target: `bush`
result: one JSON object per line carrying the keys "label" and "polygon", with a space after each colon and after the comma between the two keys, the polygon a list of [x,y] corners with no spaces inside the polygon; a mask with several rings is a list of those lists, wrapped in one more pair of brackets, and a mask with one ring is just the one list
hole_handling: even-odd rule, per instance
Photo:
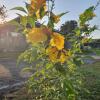
{"label": "bush", "polygon": [[[85,38],[80,38],[83,33],[87,36],[91,34],[91,32],[95,30],[94,27],[91,27],[86,23],[95,17],[94,11],[95,7],[93,6],[87,9],[81,14],[80,15],[78,23],[78,27],[74,30],[73,30],[75,34],[72,35],[71,38],[66,34],[63,35],[57,32],[54,32],[54,26],[60,21],[60,17],[67,13],[62,13],[57,15],[53,12],[54,4],[54,0],[47,0],[49,1],[43,0],[31,0],[31,2],[30,3],[26,3],[26,9],[25,9],[21,7],[12,8],[14,9],[22,11],[28,15],[26,16],[19,16],[21,17],[20,24],[24,27],[24,31],[26,38],[30,45],[28,50],[25,51],[19,58],[20,62],[22,59],[30,65],[29,67],[24,70],[27,70],[33,72],[28,81],[28,87],[32,94],[33,92],[33,99],[38,100],[75,100],[77,97],[77,100],[79,99],[79,91],[82,91],[82,82],[80,73],[77,71],[77,67],[81,65],[82,63],[80,56],[78,55],[77,54],[82,52],[80,48],[83,43],[83,39]],[[48,16],[48,24],[46,25],[42,24],[37,28],[35,24],[39,18],[41,21],[44,16]],[[65,45],[67,41],[71,41],[72,47],[68,49]],[[30,27],[26,28],[27,24],[28,23]],[[49,9],[46,8],[48,2],[48,7]],[[50,3],[51,1],[51,5],[49,5]]]}

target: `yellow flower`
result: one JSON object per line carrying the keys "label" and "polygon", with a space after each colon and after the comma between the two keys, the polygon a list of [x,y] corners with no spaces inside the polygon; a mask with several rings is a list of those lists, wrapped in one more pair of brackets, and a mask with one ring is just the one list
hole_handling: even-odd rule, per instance
{"label": "yellow flower", "polygon": [[34,16],[35,14],[37,19],[41,19],[45,16],[46,12],[46,0],[31,0],[31,4],[29,10],[29,14],[30,16],[34,14]]}
{"label": "yellow flower", "polygon": [[44,33],[42,28],[34,28],[32,29],[31,29],[27,35],[26,36],[26,37],[28,41],[29,42],[33,44],[45,41],[47,40],[47,34]]}
{"label": "yellow flower", "polygon": [[31,0],[31,6],[33,10],[37,10],[41,8],[41,7],[45,7],[46,5],[46,0]]}
{"label": "yellow flower", "polygon": [[48,36],[52,35],[52,30],[50,28],[46,27],[42,27],[43,34],[44,33],[48,35]]}
{"label": "yellow flower", "polygon": [[35,12],[36,18],[38,19],[42,19],[46,14],[44,7],[41,12],[41,9],[39,9],[36,11]]}
{"label": "yellow flower", "polygon": [[61,34],[57,33],[53,33],[53,36],[51,40],[50,41],[50,45],[54,47],[55,46],[58,50],[62,50],[64,47],[64,38]]}
{"label": "yellow flower", "polygon": [[55,23],[58,23],[60,21],[60,17],[55,15],[53,17]]}
{"label": "yellow flower", "polygon": [[59,60],[59,62],[64,63],[68,58],[67,51],[63,50],[61,53]]}
{"label": "yellow flower", "polygon": [[36,13],[37,20],[38,19],[40,19],[40,13],[39,15],[40,11],[41,10],[37,10]]}
{"label": "yellow flower", "polygon": [[64,63],[66,59],[66,55],[65,57],[64,53],[61,53],[61,55],[59,61],[62,63]]}
{"label": "yellow flower", "polygon": [[51,14],[51,19],[52,19],[54,23],[58,23],[60,20],[60,16],[59,15],[55,15],[55,14],[51,12],[50,16]]}
{"label": "yellow flower", "polygon": [[58,52],[57,48],[53,47],[50,47],[46,49],[46,52],[49,57],[49,59],[53,62],[57,62],[57,58]]}
{"label": "yellow flower", "polygon": [[88,38],[83,38],[82,41],[83,45],[85,43],[88,43],[90,39]]}
{"label": "yellow flower", "polygon": [[57,62],[64,63],[68,58],[67,51],[65,50],[60,51],[55,47],[48,47],[46,50],[47,55],[48,55],[50,60],[53,62]]}

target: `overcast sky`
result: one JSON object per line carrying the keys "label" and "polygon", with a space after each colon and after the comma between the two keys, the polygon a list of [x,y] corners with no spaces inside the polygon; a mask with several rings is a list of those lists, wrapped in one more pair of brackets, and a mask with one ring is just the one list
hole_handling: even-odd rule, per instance
{"label": "overcast sky", "polygon": [[[58,22],[57,28],[60,28],[58,27],[66,21],[69,20],[78,20],[78,18],[80,14],[81,13],[87,8],[93,5],[95,5],[98,0],[55,0],[55,13],[60,14],[58,13],[69,11],[69,13],[63,16],[60,22],[59,24]],[[17,6],[24,6],[24,2],[28,0],[0,0],[0,4],[4,4],[7,8],[8,9],[10,9]],[[100,5],[99,5],[95,12],[97,16],[91,23],[94,24],[98,25],[100,29]],[[8,19],[11,19],[16,17],[16,11],[9,11],[8,16],[7,20]],[[93,38],[100,38],[100,31],[96,31],[93,35]]]}

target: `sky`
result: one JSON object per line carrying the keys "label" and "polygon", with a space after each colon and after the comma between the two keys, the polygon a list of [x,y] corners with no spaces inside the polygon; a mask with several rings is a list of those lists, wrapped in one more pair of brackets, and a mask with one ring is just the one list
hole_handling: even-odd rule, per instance
{"label": "sky", "polygon": [[[55,0],[55,7],[54,12],[57,14],[68,11],[70,12],[68,13],[62,17],[60,22],[57,24],[56,28],[58,28],[63,24],[64,24],[65,21],[72,20],[77,20],[78,22],[79,15],[87,8],[93,5],[97,5],[96,4],[98,0]],[[7,20],[11,20],[11,19],[16,17],[16,12],[18,11],[12,11],[8,10],[10,9],[17,6],[24,6],[24,2],[28,0],[0,0],[0,5],[4,4],[7,8],[8,12],[8,16]],[[95,11],[96,15],[96,16],[91,23],[93,25],[97,25],[100,29],[100,4]],[[93,36],[93,38],[100,38],[100,30],[96,31],[90,36]]]}

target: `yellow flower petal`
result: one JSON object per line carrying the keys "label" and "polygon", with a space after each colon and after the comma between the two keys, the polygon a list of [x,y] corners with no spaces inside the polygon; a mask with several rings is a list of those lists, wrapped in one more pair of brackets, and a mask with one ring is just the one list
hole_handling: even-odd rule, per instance
{"label": "yellow flower petal", "polygon": [[42,28],[34,28],[31,30],[30,31],[27,35],[26,37],[28,41],[32,43],[32,44],[45,41],[47,40],[47,36],[44,32],[43,34]]}
{"label": "yellow flower petal", "polygon": [[53,16],[55,24],[56,22],[57,24],[60,20],[60,17],[55,15],[56,16]]}
{"label": "yellow flower petal", "polygon": [[47,27],[43,27],[42,29],[43,33],[44,33],[50,36],[51,34],[52,36],[52,30],[51,29]]}
{"label": "yellow flower petal", "polygon": [[42,7],[46,6],[46,0],[31,0],[31,5],[32,9],[37,10],[41,8]]}
{"label": "yellow flower petal", "polygon": [[63,49],[64,50],[60,51],[55,47],[48,47],[46,50],[47,55],[48,55],[50,60],[53,62],[58,62],[63,63],[69,58],[67,54],[68,52],[67,51]]}
{"label": "yellow flower petal", "polygon": [[60,16],[58,15],[53,14],[55,13],[51,13],[51,17],[54,23],[58,23],[60,20]]}
{"label": "yellow flower petal", "polygon": [[66,57],[64,53],[61,53],[61,55],[59,61],[62,63],[64,63],[66,59]]}
{"label": "yellow flower petal", "polygon": [[65,50],[64,49],[61,53],[59,60],[59,62],[64,63],[68,58],[68,52]]}
{"label": "yellow flower petal", "polygon": [[51,40],[50,39],[50,44],[51,46],[55,46],[58,50],[60,50],[64,48],[64,38],[61,34],[57,33],[53,33],[53,36]]}
{"label": "yellow flower petal", "polygon": [[57,61],[57,57],[58,53],[57,48],[53,47],[48,47],[46,50],[46,52],[49,57],[49,58],[52,62],[56,62]]}
{"label": "yellow flower petal", "polygon": [[40,11],[41,10],[37,10],[36,13],[37,20],[38,19],[40,19],[40,13],[39,15]]}
{"label": "yellow flower petal", "polygon": [[83,38],[82,41],[83,45],[85,43],[88,43],[90,39],[88,38]]}

